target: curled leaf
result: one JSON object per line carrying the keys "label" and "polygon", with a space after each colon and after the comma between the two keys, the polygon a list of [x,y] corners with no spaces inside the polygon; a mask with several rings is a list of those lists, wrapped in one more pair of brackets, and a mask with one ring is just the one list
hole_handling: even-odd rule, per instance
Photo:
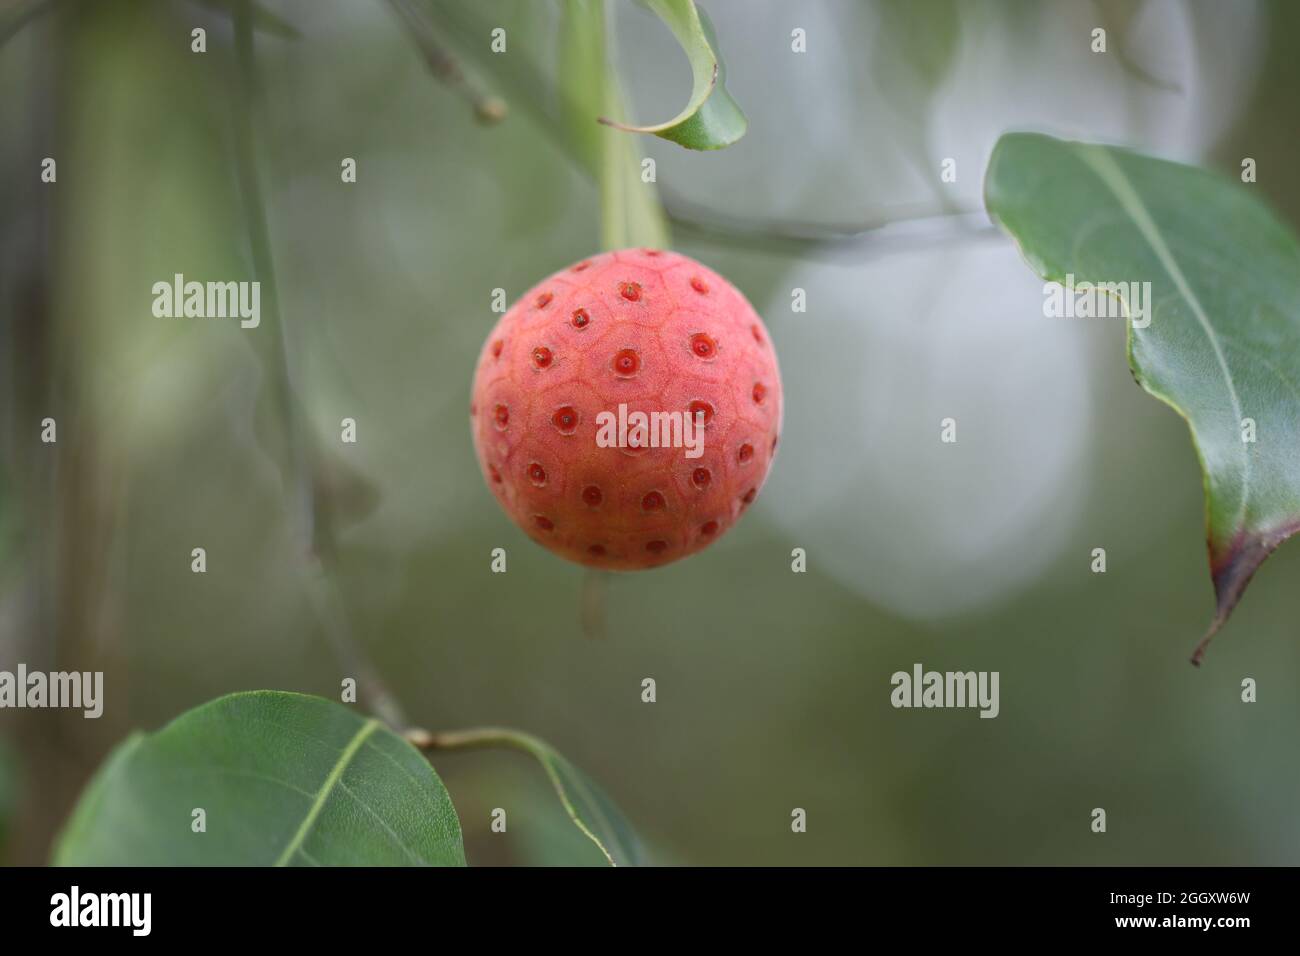
{"label": "curled leaf", "polygon": [[693,78],[690,100],[679,114],[666,122],[654,125],[640,126],[623,123],[601,116],[600,122],[628,132],[649,133],[693,150],[713,150],[731,145],[742,137],[747,127],[745,115],[725,87],[725,67],[717,51],[716,37],[706,15],[695,7],[694,0],[645,0],[647,6],[661,18],[672,32],[688,57]]}

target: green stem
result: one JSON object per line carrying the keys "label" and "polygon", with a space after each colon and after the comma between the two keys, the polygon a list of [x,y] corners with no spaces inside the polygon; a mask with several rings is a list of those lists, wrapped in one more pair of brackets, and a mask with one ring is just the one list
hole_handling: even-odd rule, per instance
{"label": "green stem", "polygon": [[564,101],[573,140],[581,145],[588,166],[595,172],[599,188],[601,215],[601,245],[606,251],[633,246],[668,248],[670,240],[666,217],[654,182],[643,181],[642,160],[633,148],[640,139],[597,122],[600,116],[624,115],[622,89],[610,58],[611,30],[604,0],[565,0],[561,48],[561,74],[566,94]]}
{"label": "green stem", "polygon": [[506,728],[496,727],[484,727],[455,731],[433,732],[417,729],[407,731],[406,739],[420,751],[479,749],[489,747],[508,747],[536,754],[540,742],[526,734]]}

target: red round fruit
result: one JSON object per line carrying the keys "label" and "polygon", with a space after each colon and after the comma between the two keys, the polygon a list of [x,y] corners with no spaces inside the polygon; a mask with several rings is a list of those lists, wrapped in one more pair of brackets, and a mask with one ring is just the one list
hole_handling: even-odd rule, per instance
{"label": "red round fruit", "polygon": [[[489,412],[470,417],[475,449],[489,487],[512,519],[539,544],[570,560],[600,569],[631,570],[662,565],[703,549],[727,531],[756,496],[769,471],[781,427],[783,390],[770,338],[750,303],[724,277],[677,253],[629,249],[590,257],[543,280],[502,317],[484,344],[475,375],[471,407]],[[693,455],[682,429],[683,418],[694,424],[696,414],[703,415],[702,454]],[[658,424],[648,448],[634,440],[637,412]]]}

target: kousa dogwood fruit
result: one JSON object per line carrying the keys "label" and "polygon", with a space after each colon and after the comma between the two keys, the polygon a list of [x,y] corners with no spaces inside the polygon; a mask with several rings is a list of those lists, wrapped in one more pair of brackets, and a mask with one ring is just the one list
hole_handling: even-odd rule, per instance
{"label": "kousa dogwood fruit", "polygon": [[776,356],[765,326],[746,298],[721,276],[688,257],[667,251],[628,248],[591,257],[547,277],[507,310],[487,338],[476,368],[470,408],[474,445],[486,482],[505,511],[533,540],[566,559],[601,569],[633,570],[666,564],[705,548],[731,528],[759,494],[776,453],[782,418],[782,391]]}

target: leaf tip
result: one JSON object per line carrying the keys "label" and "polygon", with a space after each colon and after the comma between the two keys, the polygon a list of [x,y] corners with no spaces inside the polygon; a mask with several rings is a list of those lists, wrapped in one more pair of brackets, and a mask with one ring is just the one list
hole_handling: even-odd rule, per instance
{"label": "leaf tip", "polygon": [[1210,641],[1222,625],[1223,620],[1216,614],[1215,618],[1207,632],[1198,643],[1189,660],[1193,666],[1199,668],[1202,663]]}
{"label": "leaf tip", "polygon": [[1218,555],[1211,543],[1211,574],[1216,594],[1216,610],[1207,632],[1198,644],[1192,656],[1192,664],[1199,666],[1212,639],[1224,625],[1236,607],[1253,576],[1266,559],[1286,540],[1300,530],[1300,522],[1294,522],[1272,532],[1241,531],[1224,551]]}

